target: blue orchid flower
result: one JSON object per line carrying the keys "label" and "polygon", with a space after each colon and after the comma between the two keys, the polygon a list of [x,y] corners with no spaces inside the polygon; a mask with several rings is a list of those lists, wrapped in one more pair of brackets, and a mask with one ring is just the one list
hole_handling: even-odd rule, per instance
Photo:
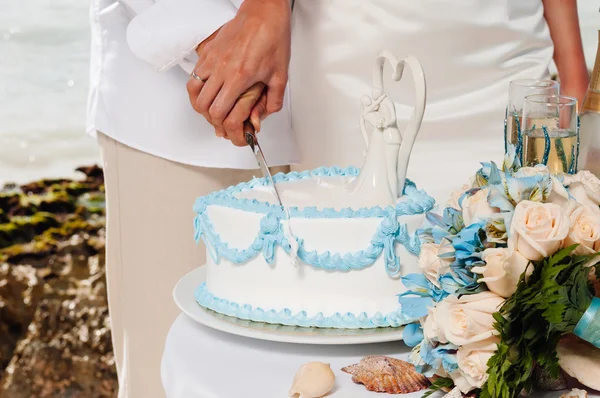
{"label": "blue orchid flower", "polygon": [[463,229],[455,236],[446,238],[451,242],[454,249],[453,260],[450,266],[452,273],[441,276],[439,280],[442,290],[450,294],[463,294],[481,291],[480,285],[477,281],[479,276],[470,271],[475,266],[484,264],[481,255],[485,248],[486,235],[483,223],[477,223]]}
{"label": "blue orchid flower", "polygon": [[423,341],[424,337],[423,330],[422,326],[418,323],[413,323],[405,326],[402,336],[404,343],[409,347],[415,347]]}
{"label": "blue orchid flower", "polygon": [[488,202],[491,206],[497,208],[502,212],[510,212],[514,211],[515,206],[508,194],[504,183],[497,185],[489,186]]}
{"label": "blue orchid flower", "polygon": [[482,235],[486,235],[483,229],[485,225],[482,223],[475,223],[463,229],[455,236],[448,238],[455,250],[455,258],[462,261],[470,258],[476,256],[485,249],[482,240]]}
{"label": "blue orchid flower", "polygon": [[496,185],[502,183],[502,178],[504,174],[497,166],[494,162],[481,162],[482,167],[477,171],[475,178],[476,185],[480,187],[485,187],[491,185]]}
{"label": "blue orchid flower", "polygon": [[507,143],[507,147],[506,152],[503,163],[502,168],[505,173],[511,173],[517,171],[521,166],[521,162],[517,154],[517,150],[515,145],[511,143]]}
{"label": "blue orchid flower", "polygon": [[539,202],[545,201],[549,196],[552,190],[552,182],[550,174],[546,174],[542,173],[531,176],[518,176],[518,171],[515,177],[507,175],[506,178],[506,191],[512,202],[515,204],[525,200],[529,200]]}
{"label": "blue orchid flower", "polygon": [[438,278],[441,287],[444,291],[450,295],[456,295],[457,291],[465,287],[466,283],[458,277],[450,273],[445,273],[447,274],[442,275]]}
{"label": "blue orchid flower", "polygon": [[458,347],[451,343],[443,344],[437,343],[435,344],[430,342],[426,339],[424,339],[420,348],[420,355],[423,361],[426,365],[421,364],[414,367],[421,373],[427,373],[432,370],[435,371],[441,368],[449,373],[458,369],[457,357],[456,352],[457,354]]}
{"label": "blue orchid flower", "polygon": [[402,277],[402,282],[408,290],[398,295],[398,301],[402,308],[402,312],[410,318],[417,319],[428,315],[428,309],[433,307],[436,303],[448,296],[448,293],[432,284],[423,274],[410,274]]}

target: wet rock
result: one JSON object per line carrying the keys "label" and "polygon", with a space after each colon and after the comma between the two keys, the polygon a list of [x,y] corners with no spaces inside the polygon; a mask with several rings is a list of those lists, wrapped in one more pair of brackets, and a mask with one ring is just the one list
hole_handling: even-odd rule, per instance
{"label": "wet rock", "polygon": [[7,369],[1,398],[60,397],[102,398],[117,396],[116,372],[112,352],[110,330],[108,322],[108,310],[104,299],[97,297],[86,297],[82,295],[72,300],[46,299],[39,306],[26,337],[19,342],[13,358]]}
{"label": "wet rock", "polygon": [[38,181],[26,184],[21,186],[21,191],[26,194],[40,194],[47,191],[51,187],[57,185],[67,184],[71,182],[71,180],[65,179],[44,179]]}
{"label": "wet rock", "polygon": [[25,333],[33,317],[34,312],[42,292],[38,282],[36,272],[29,267],[21,266],[9,266],[7,263],[0,266],[0,337],[0,380],[3,371],[12,357],[12,353],[16,345],[18,338]]}
{"label": "wet rock", "polygon": [[44,180],[25,185],[17,189],[13,187],[0,192],[0,398],[62,397],[115,397],[117,393],[116,373],[111,346],[105,283],[104,259],[105,234],[104,195],[102,170],[97,167],[81,168],[86,178],[80,181],[60,180]]}
{"label": "wet rock", "polygon": [[44,212],[40,212],[31,216],[15,216],[10,218],[8,222],[0,224],[0,248],[11,246],[15,244],[25,243],[30,241],[37,235],[52,227],[56,227],[60,225],[56,217],[52,214]]}

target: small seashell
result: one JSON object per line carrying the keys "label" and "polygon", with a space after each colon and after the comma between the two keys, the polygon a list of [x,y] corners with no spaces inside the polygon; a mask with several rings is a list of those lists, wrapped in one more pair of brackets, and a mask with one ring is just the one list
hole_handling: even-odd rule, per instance
{"label": "small seashell", "polygon": [[290,390],[289,391],[289,396],[292,397],[297,395],[301,398],[320,398],[327,394],[333,387],[335,383],[335,376],[329,364],[318,362],[309,362],[300,367],[295,376]]}
{"label": "small seashell", "polygon": [[412,364],[404,361],[384,356],[365,356],[359,363],[345,367],[341,371],[352,374],[352,382],[364,384],[367,390],[378,392],[384,392],[392,394],[402,394],[420,391],[430,386],[429,380],[423,375],[417,372]]}
{"label": "small seashell", "polygon": [[600,349],[574,336],[569,337],[561,340],[557,347],[557,352],[560,366],[566,374],[576,379],[582,384],[595,390],[600,390]]}
{"label": "small seashell", "polygon": [[589,396],[588,395],[587,391],[575,388],[570,391],[570,392],[564,394],[559,398],[586,398]]}

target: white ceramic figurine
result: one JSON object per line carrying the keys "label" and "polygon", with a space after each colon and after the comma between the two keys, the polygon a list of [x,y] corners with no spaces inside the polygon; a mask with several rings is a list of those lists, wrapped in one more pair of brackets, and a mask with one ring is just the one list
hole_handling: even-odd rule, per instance
{"label": "white ceramic figurine", "polygon": [[[405,182],[410,155],[424,115],[426,99],[426,86],[424,73],[421,65],[415,57],[410,55],[399,62],[389,51],[381,51],[377,57],[374,73],[373,89],[370,97],[365,95],[361,100],[362,108],[360,120],[361,131],[367,148],[365,157],[360,174],[353,183],[351,189],[352,194],[364,197],[369,197],[373,205],[387,206],[395,204],[402,193]],[[393,69],[392,79],[398,82],[401,78],[406,64],[411,68],[416,90],[416,104],[411,118],[403,134],[399,129],[397,125],[395,104],[392,99],[385,94],[383,80],[383,72],[386,61],[390,63]]]}

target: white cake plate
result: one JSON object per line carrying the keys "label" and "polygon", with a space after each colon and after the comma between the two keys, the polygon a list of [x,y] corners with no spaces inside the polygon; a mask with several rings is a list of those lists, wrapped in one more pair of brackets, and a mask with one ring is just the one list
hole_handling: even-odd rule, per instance
{"label": "white cake plate", "polygon": [[197,322],[211,328],[236,335],[262,340],[291,343],[304,344],[333,345],[367,344],[402,340],[402,328],[344,329],[310,328],[259,323],[226,316],[204,308],[197,303],[194,296],[194,291],[201,283],[206,281],[206,267],[199,267],[181,278],[173,290],[173,299],[182,312]]}

